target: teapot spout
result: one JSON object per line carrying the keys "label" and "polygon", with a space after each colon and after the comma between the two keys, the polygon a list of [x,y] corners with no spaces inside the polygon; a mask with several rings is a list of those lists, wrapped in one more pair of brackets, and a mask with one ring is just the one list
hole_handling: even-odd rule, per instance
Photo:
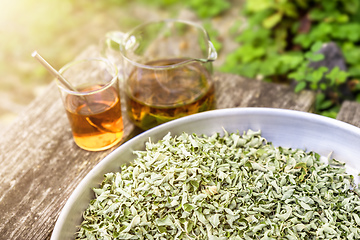
{"label": "teapot spout", "polygon": [[210,41],[208,42],[209,46],[208,59],[206,60],[210,61],[214,61],[216,60],[218,55],[217,56],[217,52],[212,42]]}
{"label": "teapot spout", "polygon": [[207,58],[196,58],[184,61],[183,63],[187,63],[190,62],[195,61],[203,63],[212,62],[216,60],[218,56],[217,52],[212,42],[210,41],[208,41],[208,49]]}

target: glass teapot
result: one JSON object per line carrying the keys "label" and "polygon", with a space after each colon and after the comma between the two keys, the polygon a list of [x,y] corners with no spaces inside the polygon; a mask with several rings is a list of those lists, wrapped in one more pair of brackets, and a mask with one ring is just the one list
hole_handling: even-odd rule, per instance
{"label": "glass teapot", "polygon": [[204,28],[194,23],[185,21],[168,19],[143,24],[126,33],[118,32],[109,32],[106,36],[105,54],[108,59],[114,62],[119,66],[123,81],[122,89],[124,90],[127,112],[129,117],[135,125],[145,130],[174,119],[215,108],[215,90],[212,75],[212,63],[217,57],[217,53]]}

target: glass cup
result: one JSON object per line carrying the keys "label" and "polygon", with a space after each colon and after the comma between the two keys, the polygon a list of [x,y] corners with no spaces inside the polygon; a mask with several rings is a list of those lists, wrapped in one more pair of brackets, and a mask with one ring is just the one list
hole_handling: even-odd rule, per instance
{"label": "glass cup", "polygon": [[64,86],[60,81],[56,80],[67,115],[71,126],[73,137],[75,142],[80,148],[91,151],[98,151],[107,149],[115,145],[120,142],[123,136],[123,121],[122,117],[117,67],[106,59],[100,58],[90,58],[69,63],[59,70],[60,74],[77,90],[75,91],[71,90]]}
{"label": "glass cup", "polygon": [[212,63],[217,57],[217,53],[206,32],[201,26],[190,22],[170,19],[146,23],[135,28],[127,33],[115,32],[108,33],[104,53],[108,58],[116,62],[122,69],[121,73],[124,80],[124,89],[127,113],[132,121],[141,129],[145,130],[177,118],[215,108],[215,91],[212,76]]}

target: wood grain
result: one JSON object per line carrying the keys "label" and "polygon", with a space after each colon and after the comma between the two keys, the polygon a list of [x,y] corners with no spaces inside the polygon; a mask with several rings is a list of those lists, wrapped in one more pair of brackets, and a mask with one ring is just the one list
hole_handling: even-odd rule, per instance
{"label": "wood grain", "polygon": [[[4,133],[0,140],[0,198],[0,239],[49,239],[52,230],[59,214],[66,201],[75,188],[91,169],[117,147],[101,152],[88,152],[77,147],[73,141],[70,128],[59,95],[56,84],[52,83],[44,94],[31,103],[27,109]],[[304,92],[296,95],[288,86],[279,85],[246,79],[230,74],[215,73],[215,79],[217,94],[217,108],[244,107],[269,107],[293,109],[303,111],[311,111],[314,101],[314,94],[310,92]],[[125,129],[124,138],[122,142],[138,133],[124,113],[124,121]]]}
{"label": "wood grain", "polygon": [[342,106],[337,116],[337,119],[345,122],[349,123],[358,127],[360,127],[360,103],[356,102],[349,101],[345,101],[342,105]]}
{"label": "wood grain", "polygon": [[265,107],[289,109],[311,112],[313,111],[315,96],[314,92],[308,91],[303,91],[300,93],[294,93],[292,88],[287,85],[283,85],[266,82],[244,78],[234,74],[216,73],[214,77],[215,79],[216,90],[218,94],[217,97],[217,107],[220,108],[247,107]]}
{"label": "wood grain", "polygon": [[[79,182],[95,165],[115,148],[101,152],[88,152],[77,147],[72,138],[71,131],[55,84],[51,84],[45,94],[34,101],[29,107],[4,134],[0,142],[0,179],[1,183],[0,188],[1,195],[0,200],[0,239],[43,239],[48,236],[51,230],[50,226],[54,225],[60,209],[64,205],[67,198]],[[129,136],[133,128],[128,119],[124,117],[125,131],[124,136]]]}

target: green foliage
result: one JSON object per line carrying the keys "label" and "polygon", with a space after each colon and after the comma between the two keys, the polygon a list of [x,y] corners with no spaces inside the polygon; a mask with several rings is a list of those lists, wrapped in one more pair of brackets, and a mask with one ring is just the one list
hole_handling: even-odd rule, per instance
{"label": "green foliage", "polygon": [[[295,81],[296,85],[293,91],[298,92],[305,89],[310,89],[317,92],[316,109],[317,113],[332,117],[336,116],[337,112],[342,101],[348,99],[360,101],[359,81],[360,75],[360,6],[359,0],[284,0],[280,1],[266,0],[252,0],[246,2],[244,13],[247,19],[247,28],[238,35],[233,36],[239,43],[239,48],[227,56],[225,64],[221,67],[221,71],[236,73],[251,78],[260,78],[266,81],[281,82],[290,82]],[[309,63],[324,60],[324,55],[317,53],[323,44],[331,41],[335,42],[342,50],[348,69],[345,73],[337,67],[330,69],[326,67],[320,67],[316,69],[309,67]]]}
{"label": "green foliage", "polygon": [[[315,111],[326,116],[335,117],[343,100],[347,99],[360,101],[360,0],[283,0],[279,1],[269,0],[253,0],[245,2],[243,13],[247,20],[247,28],[238,34],[236,28],[242,27],[237,23],[231,30],[232,37],[239,43],[239,48],[228,55],[225,63],[220,70],[237,74],[251,78],[263,79],[264,81],[293,83],[295,92],[309,89],[317,92]],[[204,22],[204,26],[218,52],[222,47],[217,30],[206,20],[220,15],[231,7],[231,2],[227,0],[155,0],[151,1],[143,0],[135,0],[134,2],[151,5],[158,8],[175,9],[179,6],[191,8]],[[337,67],[330,69],[326,67],[320,67],[316,69],[309,67],[309,62],[317,62],[324,59],[324,55],[318,53],[323,43],[334,41],[341,49],[348,67],[347,71],[342,71]],[[111,0],[111,2],[121,4],[131,4],[124,0]]]}
{"label": "green foliage", "polygon": [[179,3],[179,1],[177,0],[154,0],[148,1],[150,0],[136,0],[133,2],[136,2],[144,4],[153,5],[153,6],[161,8],[170,7]]}
{"label": "green foliage", "polygon": [[225,0],[187,0],[186,2],[185,0],[185,4],[195,11],[200,18],[208,18],[216,16],[228,9],[229,9],[231,5],[230,5],[229,1]]}
{"label": "green foliage", "polygon": [[[182,6],[187,7],[194,11],[197,15],[199,17],[203,19],[208,18],[215,17],[219,15],[231,7],[229,0],[185,0],[181,1],[177,0],[136,0],[132,2],[150,5],[159,8],[167,8],[168,11],[170,7],[178,6]],[[112,2],[116,2],[119,4],[123,4],[127,1],[123,0],[111,0]]]}

